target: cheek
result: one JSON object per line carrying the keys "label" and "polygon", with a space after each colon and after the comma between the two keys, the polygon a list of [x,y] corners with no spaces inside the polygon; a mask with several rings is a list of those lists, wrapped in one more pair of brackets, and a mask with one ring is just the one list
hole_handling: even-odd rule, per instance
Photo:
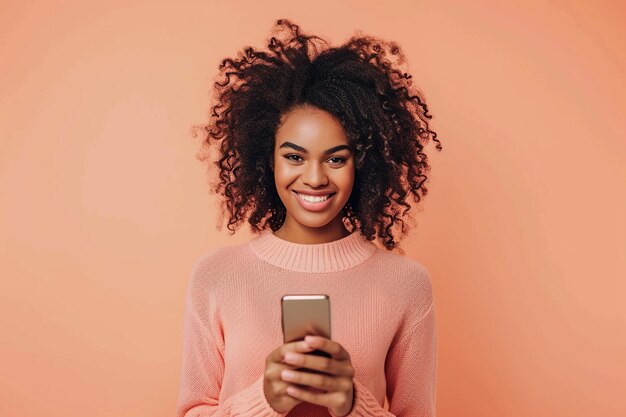
{"label": "cheek", "polygon": [[287,185],[292,182],[297,175],[290,165],[279,163],[275,165],[274,177],[276,184]]}
{"label": "cheek", "polygon": [[354,173],[353,171],[346,171],[336,178],[336,183],[341,186],[341,188],[347,189],[353,187],[355,178]]}
{"label": "cheek", "polygon": [[275,178],[280,179],[284,177],[285,175],[286,170],[284,164],[279,162],[276,162],[274,166],[274,174]]}

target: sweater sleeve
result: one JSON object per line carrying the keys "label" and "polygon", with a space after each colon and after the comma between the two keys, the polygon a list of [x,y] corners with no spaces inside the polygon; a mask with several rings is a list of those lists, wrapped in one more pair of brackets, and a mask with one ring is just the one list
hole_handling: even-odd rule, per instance
{"label": "sweater sleeve", "polygon": [[424,316],[395,344],[390,349],[386,363],[387,389],[387,397],[389,401],[389,411],[395,416],[410,416],[435,417],[437,358],[437,334],[435,318],[434,304],[432,302]]}
{"label": "sweater sleeve", "polygon": [[[400,340],[390,347],[386,364],[387,390],[387,396],[389,400],[389,411],[385,410],[378,402],[371,392],[355,377],[353,381],[354,392],[353,406],[351,410],[345,417],[367,416],[376,417],[435,417],[436,378],[437,362],[436,350],[437,346],[434,307],[432,303],[424,317],[402,336]],[[336,417],[329,408],[330,415]]]}
{"label": "sweater sleeve", "polygon": [[208,272],[210,269],[200,267],[201,263],[196,263],[193,268],[186,295],[183,319],[183,343],[179,393],[176,411],[176,417],[241,416],[283,417],[288,414],[275,411],[267,401],[263,388],[263,375],[239,392],[219,403],[219,395],[224,373],[224,334],[219,314],[218,300]]}
{"label": "sweater sleeve", "polygon": [[[353,380],[353,405],[351,410],[345,417],[366,417],[393,417],[395,416],[383,408],[378,402],[371,392],[355,377]],[[337,417],[329,408],[328,411],[332,417]]]}

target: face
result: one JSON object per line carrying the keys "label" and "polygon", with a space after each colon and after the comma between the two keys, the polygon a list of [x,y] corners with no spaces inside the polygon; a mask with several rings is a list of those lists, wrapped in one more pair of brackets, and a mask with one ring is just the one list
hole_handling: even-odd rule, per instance
{"label": "face", "polygon": [[[276,132],[273,161],[275,184],[279,195],[287,211],[284,227],[295,233],[335,232],[339,230],[345,230],[342,223],[342,210],[351,195],[355,177],[352,151],[340,122],[327,112],[316,107],[299,107],[283,116],[283,123]],[[315,197],[305,194],[322,194]]]}

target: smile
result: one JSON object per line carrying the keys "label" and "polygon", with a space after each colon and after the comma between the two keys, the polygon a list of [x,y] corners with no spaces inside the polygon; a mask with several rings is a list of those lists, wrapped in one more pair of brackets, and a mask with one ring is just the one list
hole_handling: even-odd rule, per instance
{"label": "smile", "polygon": [[325,196],[313,196],[300,194],[294,191],[296,198],[301,206],[305,209],[311,211],[320,211],[326,208],[330,204],[331,200],[336,193],[332,193]]}

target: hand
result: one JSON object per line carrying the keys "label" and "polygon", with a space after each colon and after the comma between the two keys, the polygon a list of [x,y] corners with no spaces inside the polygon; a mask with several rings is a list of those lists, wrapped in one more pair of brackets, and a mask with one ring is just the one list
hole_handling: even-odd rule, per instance
{"label": "hand", "polygon": [[[353,406],[354,390],[353,380],[354,372],[348,352],[338,343],[322,336],[306,336],[304,343],[313,350],[317,349],[329,353],[331,358],[307,354],[296,353],[291,360],[287,354],[284,362],[295,366],[321,372],[315,373],[298,371],[291,369],[281,371],[281,378],[286,381],[306,386],[301,388],[289,384],[286,391],[289,396],[299,400],[327,407],[338,417],[344,416],[350,412]],[[291,376],[285,371],[291,371]]]}
{"label": "hand", "polygon": [[288,412],[302,401],[287,395],[286,389],[289,384],[281,379],[281,371],[295,368],[283,363],[282,360],[286,352],[295,352],[304,353],[314,351],[315,348],[310,347],[303,341],[297,341],[295,342],[285,343],[277,348],[268,355],[265,362],[264,383],[264,393],[267,400],[271,407],[278,412]]}

